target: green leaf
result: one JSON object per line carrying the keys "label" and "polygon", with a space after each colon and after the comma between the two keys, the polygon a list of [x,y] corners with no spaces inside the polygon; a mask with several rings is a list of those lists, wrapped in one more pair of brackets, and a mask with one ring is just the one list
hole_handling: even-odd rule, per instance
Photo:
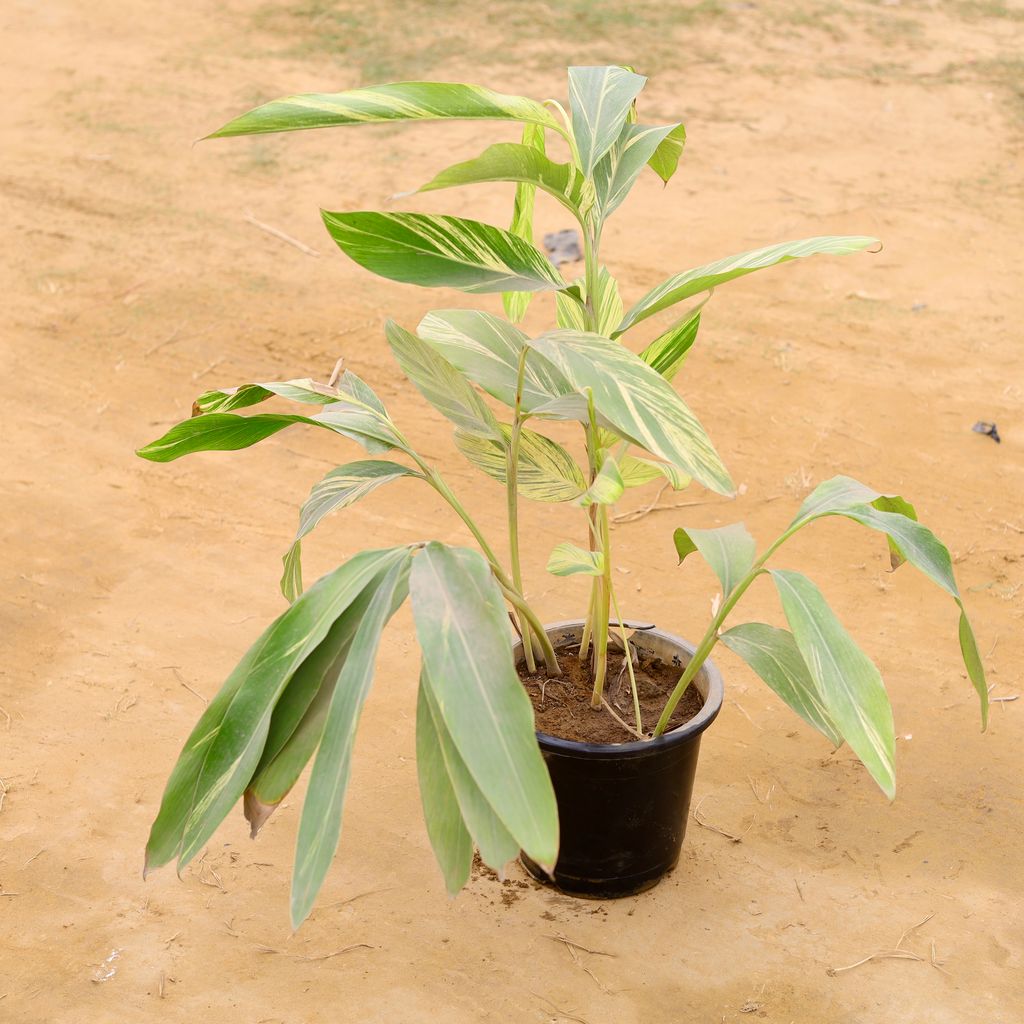
{"label": "green leaf", "polygon": [[558,818],[553,790],[535,738],[532,706],[514,668],[508,620],[499,591],[482,556],[467,549],[450,548],[431,541],[414,560],[410,583],[416,630],[438,710],[472,778],[511,835],[532,860],[550,870],[558,857]]}
{"label": "green leaf", "polygon": [[552,551],[546,568],[548,572],[558,576],[567,576],[581,574],[600,576],[604,574],[604,557],[601,551],[588,551],[570,543],[564,542],[557,545]]}
{"label": "green leaf", "polygon": [[839,515],[886,534],[889,542],[891,563],[895,570],[904,560],[911,563],[954,598],[960,611],[959,636],[964,663],[980,701],[983,729],[987,726],[989,703],[987,683],[974,636],[955,578],[948,550],[932,531],[917,521],[914,507],[898,495],[884,495],[849,477],[837,476],[819,485],[804,501],[789,529],[794,531],[819,518]]}
{"label": "green leaf", "polygon": [[895,742],[892,710],[878,669],[856,644],[842,626],[813,582],[798,572],[771,570],[786,617],[804,662],[835,726],[889,799],[895,797]]}
{"label": "green leaf", "polygon": [[666,185],[676,171],[686,140],[685,127],[681,124],[677,124],[659,144],[652,157],[648,160],[648,164],[662,180]]}
{"label": "green leaf", "polygon": [[681,125],[649,126],[626,123],[615,143],[594,169],[594,180],[597,202],[602,218],[607,218],[625,199],[645,165],[654,158],[658,147]]}
{"label": "green leaf", "polygon": [[424,192],[470,184],[492,182],[517,182],[538,187],[553,197],[578,219],[582,218],[594,203],[594,188],[575,165],[556,163],[535,147],[516,143],[499,143],[490,146],[478,157],[452,166],[443,171],[416,191]]}
{"label": "green leaf", "polygon": [[432,718],[436,739],[465,825],[480,851],[481,860],[495,871],[502,873],[508,862],[518,856],[520,846],[505,827],[473,779],[451,737],[428,674],[425,670],[421,672],[421,692]]}
{"label": "green leaf", "polygon": [[374,273],[392,280],[428,287],[449,287],[472,293],[557,290],[564,288],[565,283],[555,267],[531,244],[505,230],[477,221],[454,217],[411,213],[337,212],[322,211],[323,220],[334,241],[355,262]]}
{"label": "green leaf", "polygon": [[[488,393],[510,407],[514,405],[520,353],[529,340],[521,330],[499,317],[481,311],[450,309],[433,311],[424,317],[417,329],[419,335],[462,373]],[[523,383],[522,408],[527,413],[559,396],[569,395],[573,389],[564,376],[556,371],[547,360],[527,358]]]}
{"label": "green leaf", "polygon": [[823,236],[776,244],[725,258],[673,276],[649,292],[626,313],[613,335],[617,337],[642,320],[689,297],[760,269],[796,259],[818,254],[843,255],[863,250],[879,243],[876,238],[864,236]]}
{"label": "green leaf", "polygon": [[618,138],[630,112],[633,102],[646,83],[646,78],[635,74],[619,66],[601,67],[569,67],[569,95],[573,130],[582,169],[588,177],[592,176],[596,165]]}
{"label": "green leaf", "polygon": [[654,480],[665,479],[674,490],[683,490],[692,483],[692,478],[671,465],[648,459],[626,455],[618,462],[624,484],[627,489],[644,485]]}
{"label": "green leaf", "polygon": [[195,401],[193,408],[193,416],[215,412],[229,412],[257,404],[275,395],[300,403],[324,405],[341,400],[343,396],[338,389],[307,378],[282,382],[248,383],[232,389],[214,390],[206,392]]}
{"label": "green leaf", "polygon": [[[597,306],[598,334],[609,336],[622,317],[623,306],[615,278],[611,276],[606,267],[602,266],[599,272],[597,294]],[[583,306],[565,292],[556,293],[557,324],[560,328],[581,331],[586,331],[586,322]],[[585,282],[582,278],[578,283],[582,297],[586,301],[586,291]]]}
{"label": "green leaf", "polygon": [[530,99],[498,93],[486,88],[467,84],[430,82],[401,82],[331,94],[307,94],[291,96],[262,105],[235,119],[207,137],[214,138],[359,124],[412,120],[458,119],[490,119],[523,121],[556,128],[558,124],[545,107]]}
{"label": "green leaf", "polygon": [[244,794],[244,811],[254,837],[296,782],[318,746],[332,695],[352,641],[375,592],[386,575],[386,571],[374,577],[335,622],[324,639],[295,672],[274,708],[262,755]]}
{"label": "green leaf", "polygon": [[270,625],[243,658],[200,719],[186,743],[169,780],[147,847],[147,869],[160,866],[179,854],[179,866],[183,868],[211,834],[244,791],[262,756],[273,708],[297,669],[323,640],[333,624],[373,578],[392,561],[396,561],[408,551],[407,547],[362,552],[319,581]]}
{"label": "green leaf", "polygon": [[756,555],[756,542],[741,522],[713,529],[703,530],[677,528],[673,534],[680,565],[691,552],[698,551],[714,571],[723,588],[723,598],[727,598],[739,582],[751,571]]}
{"label": "green leaf", "polygon": [[737,626],[721,634],[720,639],[728,648],[741,657],[760,678],[794,711],[809,724],[823,734],[836,748],[843,743],[842,736],[834,724],[802,657],[791,632],[762,623],[745,623]]}
{"label": "green leaf", "polygon": [[[382,406],[367,386],[353,374],[346,373],[343,382],[347,390],[338,389],[339,399],[331,402],[320,412],[310,416],[295,414],[262,414],[244,416],[233,413],[212,412],[193,417],[174,426],[162,437],[139,449],[136,454],[145,459],[156,462],[169,462],[189,454],[205,451],[233,451],[249,447],[289,426],[299,423],[322,427],[355,441],[371,453],[379,453],[395,448],[404,448]],[[372,396],[378,407],[355,403],[365,401],[368,396]]]}
{"label": "green leaf", "polygon": [[299,526],[293,543],[283,559],[284,567],[281,586],[284,596],[291,601],[302,591],[301,564],[301,540],[316,527],[325,516],[353,504],[381,485],[403,477],[423,478],[422,474],[394,462],[379,460],[363,460],[346,464],[331,471],[313,487],[309,497],[301,508]]}
{"label": "green leaf", "polygon": [[388,320],[385,326],[385,335],[393,353],[403,372],[427,401],[463,431],[486,437],[501,439],[502,435],[497,422],[489,407],[455,367],[423,340],[407,331],[392,320]]}
{"label": "green leaf", "polygon": [[687,473],[704,485],[720,493],[731,494],[734,485],[699,421],[667,382],[655,371],[622,345],[597,335],[556,330],[530,342],[578,391],[591,390],[595,407],[623,436]]}
{"label": "green leaf", "polygon": [[[532,500],[546,502],[562,502],[575,499],[586,489],[586,483],[582,472],[570,454],[555,442],[524,427],[520,434],[519,461],[517,477],[517,489],[520,494]],[[501,442],[456,430],[455,444],[472,464],[503,485],[507,481],[507,451],[512,428],[506,424],[499,424],[505,438]]]}
{"label": "green leaf", "polygon": [[700,323],[701,310],[697,310],[681,322],[659,336],[640,353],[639,357],[668,381],[672,381],[685,362],[686,357],[696,338]]}
{"label": "green leaf", "polygon": [[[533,245],[533,219],[536,190],[536,186],[525,182],[519,182],[516,187],[510,233]],[[523,319],[532,297],[532,292],[502,292],[503,307],[510,322],[517,323]],[[523,128],[521,144],[535,150],[541,155],[545,155],[545,129],[539,125],[527,123]]]}
{"label": "green leaf", "polygon": [[406,595],[412,551],[406,548],[374,592],[352,641],[332,695],[320,743],[314,763],[300,821],[291,891],[291,922],[296,929],[309,914],[334,856],[340,836],[342,811],[351,769],[351,758],[360,714],[373,679],[376,656],[384,626]]}
{"label": "green leaf", "polygon": [[612,456],[608,455],[604,459],[600,469],[589,487],[575,502],[582,507],[587,507],[594,504],[607,505],[614,504],[623,494],[625,486],[616,461]]}
{"label": "green leaf", "polygon": [[421,677],[417,703],[416,746],[417,769],[421,799],[428,836],[444,877],[447,890],[453,897],[469,880],[473,856],[473,843],[464,823],[454,788],[445,763],[436,726],[432,717]]}

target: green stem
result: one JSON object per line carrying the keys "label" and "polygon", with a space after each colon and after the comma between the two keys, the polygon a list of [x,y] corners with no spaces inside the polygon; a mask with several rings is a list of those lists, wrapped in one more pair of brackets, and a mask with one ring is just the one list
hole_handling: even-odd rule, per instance
{"label": "green stem", "polygon": [[737,585],[718,611],[672,692],[660,717],[654,732],[654,739],[663,734],[675,709],[689,685],[698,673],[717,642],[720,630],[726,618],[752,583],[764,571],[764,565],[773,553],[800,528],[801,523],[794,528],[787,529],[776,541],[772,543],[761,558],[756,561],[747,574]]}
{"label": "green stem", "polygon": [[609,573],[609,591],[614,612],[620,628],[621,640],[623,647],[625,662],[629,674],[637,734],[643,737],[643,728],[637,684],[631,657],[626,629],[611,580],[611,576]]}
{"label": "green stem", "polygon": [[[522,423],[521,402],[526,363],[529,347],[524,345],[520,351],[512,428],[507,455],[506,484],[510,555],[513,581],[516,590],[521,594],[523,589],[519,542],[518,519],[518,464]],[[529,629],[521,628],[525,660],[528,671],[532,674],[536,668],[533,647]]]}
{"label": "green stem", "polygon": [[594,684],[591,705],[595,708],[600,708],[607,671],[607,652],[609,628],[611,588],[609,540],[607,507],[602,505],[598,507],[598,521],[600,533],[600,547],[604,560],[604,571],[600,579],[599,601],[594,628],[594,659],[595,663]]}
{"label": "green stem", "polygon": [[536,615],[521,595],[498,579],[499,584],[506,598],[521,614],[533,631],[540,647],[542,656],[549,676],[561,676],[561,670],[557,657],[550,639]]}

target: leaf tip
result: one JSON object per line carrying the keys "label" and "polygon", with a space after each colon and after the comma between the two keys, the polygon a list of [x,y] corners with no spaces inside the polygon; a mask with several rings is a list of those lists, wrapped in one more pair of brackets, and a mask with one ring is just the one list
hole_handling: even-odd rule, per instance
{"label": "leaf tip", "polygon": [[260,800],[251,789],[246,789],[243,798],[243,814],[250,827],[250,838],[254,840],[263,826],[279,805],[279,803],[265,803]]}

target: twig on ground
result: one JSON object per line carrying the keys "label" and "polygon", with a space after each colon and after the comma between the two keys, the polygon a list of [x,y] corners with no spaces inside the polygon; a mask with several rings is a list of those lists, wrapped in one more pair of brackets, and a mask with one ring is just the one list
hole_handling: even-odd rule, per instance
{"label": "twig on ground", "polygon": [[378,948],[363,942],[350,945],[331,952],[320,954],[298,954],[288,953],[282,950],[256,943],[256,951],[265,954],[281,955],[302,962],[313,962],[326,960],[360,948],[373,949]]}
{"label": "twig on ground", "polygon": [[617,954],[605,951],[602,951],[589,948],[575,941],[560,933],[553,933],[543,936],[549,939],[563,943],[570,951],[577,950],[594,955],[616,958]]}
{"label": "twig on ground", "polygon": [[586,1019],[574,1014],[561,1009],[551,1000],[545,996],[535,992],[531,992],[532,995],[546,1003],[550,1006],[553,1013],[558,1017],[581,1024],[590,1024]]}
{"label": "twig on ground", "polygon": [[280,230],[255,218],[250,211],[244,215],[244,220],[261,230],[291,245],[308,256],[317,258],[321,255],[318,251]]}
{"label": "twig on ground", "polygon": [[192,381],[198,381],[226,361],[224,357],[220,357],[209,364],[203,369],[192,374]]}
{"label": "twig on ground", "polygon": [[206,698],[195,690],[186,682],[177,666],[164,666],[164,669],[168,669],[173,672],[182,686],[195,696],[201,700],[205,704],[209,704]]}
{"label": "twig on ground", "polygon": [[738,835],[726,831],[711,823],[701,815],[701,805],[705,802],[708,797],[706,796],[701,798],[696,807],[692,813],[694,820],[701,826],[719,834],[728,839],[734,843],[739,843],[751,829],[756,819],[752,819],[745,830]]}
{"label": "twig on ground", "polygon": [[0,777],[0,811],[2,811],[8,790],[7,786],[4,780]]}
{"label": "twig on ground", "polygon": [[774,792],[775,784],[773,783],[768,787],[763,797],[759,792],[755,783],[752,777],[748,776],[748,782],[758,802],[762,804],[768,804],[773,792]]}
{"label": "twig on ground", "polygon": [[871,954],[851,964],[840,967],[830,967],[826,969],[826,973],[833,977],[840,973],[848,971],[873,961],[885,959],[905,959],[928,963],[936,969],[945,974],[950,974],[942,966],[942,962],[937,960],[934,939],[931,943],[931,952],[928,959],[902,947],[907,937],[925,925],[935,916],[933,912],[917,924],[905,929],[893,949],[882,950]]}
{"label": "twig on ground", "polygon": [[317,908],[317,912],[321,912],[330,910],[347,905],[363,898],[385,892],[392,891],[393,887],[386,887],[378,889],[370,890],[360,893],[339,901],[329,904]]}
{"label": "twig on ground", "polygon": [[4,716],[5,722],[5,726],[6,730],[10,730],[12,722],[12,718],[10,714],[2,707],[0,707],[0,715]]}

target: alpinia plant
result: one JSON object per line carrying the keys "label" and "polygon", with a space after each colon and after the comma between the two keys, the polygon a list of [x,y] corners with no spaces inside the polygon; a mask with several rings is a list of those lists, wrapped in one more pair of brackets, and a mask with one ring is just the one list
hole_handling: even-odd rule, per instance
{"label": "alpinia plant", "polygon": [[[593,705],[601,713],[612,622],[623,622],[613,583],[608,511],[626,490],[660,479],[679,490],[693,481],[726,495],[734,485],[701,424],[671,386],[697,336],[704,304],[715,287],[759,269],[815,254],[846,255],[877,244],[870,236],[815,237],[768,246],[671,275],[624,311],[616,282],[601,259],[602,229],[646,166],[667,183],[677,168],[686,135],[681,124],[646,126],[636,120],[636,99],[646,80],[623,66],[569,69],[569,109],[459,83],[399,83],[347,92],[290,97],[255,109],[212,134],[217,137],[406,120],[484,119],[524,123],[522,141],[493,144],[479,156],[439,172],[420,192],[485,182],[517,183],[510,230],[458,217],[389,212],[323,212],[325,226],[340,248],[364,268],[394,281],[503,295],[506,318],[478,310],[446,309],[426,314],[414,333],[390,321],[385,334],[399,367],[425,398],[455,425],[454,444],[472,464],[506,487],[510,561],[507,567],[441,474],[418,453],[368,385],[349,370],[325,385],[308,379],[251,384],[201,395],[192,416],[138,452],[161,463],[195,452],[246,448],[297,422],[326,429],[363,447],[371,458],[341,465],[316,485],[302,509],[281,584],[291,606],[259,637],[202,716],[172,772],[147,848],[147,868],[190,861],[241,797],[254,835],[312,760],[312,772],[299,826],[291,912],[296,926],[307,916],[336,849],[355,733],[384,625],[409,595],[422,654],[416,739],[419,778],[428,832],[450,892],[458,891],[468,878],[473,847],[497,870],[521,851],[547,870],[554,867],[559,845],[556,803],[535,738],[531,705],[513,663],[510,617],[522,641],[527,670],[559,674],[558,656],[528,600],[519,556],[519,499],[576,503],[582,513],[581,545],[558,544],[547,568],[556,575],[589,574],[593,583],[580,652],[592,665]],[[966,664],[986,715],[987,691],[974,637],[962,607],[948,553],[905,501],[839,476],[811,493],[788,530],[760,556],[742,524],[715,530],[676,530],[679,559],[697,550],[710,564],[722,584],[722,603],[657,722],[644,722],[634,699],[636,735],[660,737],[676,704],[719,639],[744,659],[786,703],[836,745],[847,741],[888,796],[895,792],[892,712],[878,671],[845,632],[812,582],[796,572],[767,568],[767,560],[795,531],[824,516],[842,515],[887,535],[894,562],[913,562],[961,605],[960,638]],[[303,593],[300,545],[323,517],[400,478],[414,478],[439,493],[469,530],[479,550],[427,542],[359,553]],[[585,257],[583,278],[568,282],[533,244],[533,206],[537,188],[554,197],[578,223]],[[791,632],[757,622],[721,629],[748,586],[763,573],[772,576]],[[555,295],[557,328],[532,338],[517,327],[533,293]],[[586,446],[586,466],[535,427],[550,419],[580,422]],[[650,316],[678,308],[668,328],[636,355],[621,339]],[[275,395],[306,407],[302,412],[239,414]],[[508,410],[500,419],[480,391]],[[547,154],[549,141],[561,147],[559,160]],[[692,309],[679,305],[706,292]]]}

